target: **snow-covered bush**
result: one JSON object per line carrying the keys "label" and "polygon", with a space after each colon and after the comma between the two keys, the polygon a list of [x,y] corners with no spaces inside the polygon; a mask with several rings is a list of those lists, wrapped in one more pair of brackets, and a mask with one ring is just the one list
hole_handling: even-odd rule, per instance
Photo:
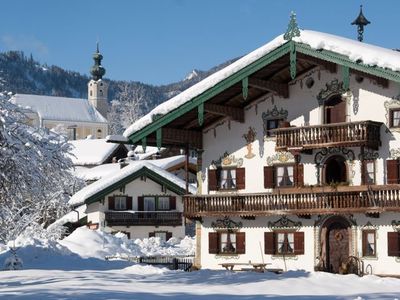
{"label": "snow-covered bush", "polygon": [[21,270],[23,267],[23,263],[22,259],[18,257],[16,253],[17,249],[17,248],[10,248],[11,256],[6,259],[4,263],[4,270]]}

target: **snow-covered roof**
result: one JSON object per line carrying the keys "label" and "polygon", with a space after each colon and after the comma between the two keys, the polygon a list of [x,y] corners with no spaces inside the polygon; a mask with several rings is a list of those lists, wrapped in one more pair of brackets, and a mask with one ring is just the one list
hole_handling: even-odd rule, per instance
{"label": "snow-covered roof", "polygon": [[105,162],[120,145],[121,144],[107,143],[105,139],[85,139],[83,140],[79,140],[69,141],[70,144],[72,144],[71,155],[72,153],[71,159],[74,165],[78,165],[82,166],[87,165],[99,165]]}
{"label": "snow-covered roof", "polygon": [[39,95],[23,94],[17,94],[12,97],[12,102],[24,108],[30,109],[34,112],[38,113],[40,119],[45,120],[52,120],[63,121],[80,122],[107,123],[107,121],[90,103],[87,99],[60,97]]}
{"label": "snow-covered roof", "polygon": [[[109,176],[103,178],[87,186],[73,195],[69,201],[69,205],[74,206],[82,204],[88,199],[93,196],[101,192],[105,189],[144,168],[146,168],[167,180],[173,184],[185,190],[186,186],[185,181],[165,170],[147,161],[137,161],[136,163],[132,163]],[[189,192],[195,195],[196,191],[196,187],[189,185]]]}
{"label": "snow-covered roof", "polygon": [[[302,43],[310,46],[312,49],[325,50],[331,51],[345,56],[354,62],[361,61],[364,65],[375,66],[385,68],[395,71],[400,71],[400,52],[346,38],[319,32],[307,30],[301,30],[301,35],[292,39],[296,42]],[[268,43],[243,57],[230,65],[213,74],[196,84],[174,97],[158,106],[149,113],[128,127],[123,134],[127,138],[151,123],[154,115],[164,115],[168,113],[214,86],[223,80],[234,74],[287,42],[282,34]]]}
{"label": "snow-covered roof", "polygon": [[135,155],[136,155],[139,160],[144,160],[150,158],[154,155],[165,150],[167,148],[162,148],[158,149],[158,147],[147,146],[146,149],[146,151],[144,151],[142,146],[140,145],[138,145],[134,150]]}
{"label": "snow-covered roof", "polygon": [[[108,163],[110,164],[105,164],[90,168],[76,167],[75,172],[76,176],[86,181],[93,181],[98,180],[105,177],[117,172],[120,168],[120,163]],[[169,169],[185,162],[185,155],[180,155],[176,156],[155,160],[151,160],[145,161],[165,170]],[[196,164],[198,161],[194,158],[189,158],[189,164]],[[127,161],[131,164],[136,164],[141,162],[139,161]]]}

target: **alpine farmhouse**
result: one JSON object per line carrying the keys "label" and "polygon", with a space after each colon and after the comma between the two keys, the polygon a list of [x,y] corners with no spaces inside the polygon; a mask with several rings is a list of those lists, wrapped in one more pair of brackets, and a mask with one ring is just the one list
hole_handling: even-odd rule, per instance
{"label": "alpine farmhouse", "polygon": [[197,150],[198,155],[197,194],[184,196],[184,216],[195,222],[197,243],[196,264],[202,268],[221,269],[224,263],[266,262],[275,268],[286,270],[302,269],[345,273],[354,270],[377,274],[400,274],[400,172],[399,168],[400,148],[400,52],[325,33],[298,29],[293,15],[287,32],[159,106],[129,127],[124,134],[129,143],[161,147],[176,146]]}

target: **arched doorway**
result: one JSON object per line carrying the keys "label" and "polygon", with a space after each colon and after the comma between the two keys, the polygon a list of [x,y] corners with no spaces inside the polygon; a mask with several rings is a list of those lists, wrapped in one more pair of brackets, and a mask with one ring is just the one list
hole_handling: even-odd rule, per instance
{"label": "arched doorway", "polygon": [[346,122],[346,101],[343,101],[341,95],[336,95],[327,100],[324,104],[324,123],[326,124],[337,123]]}
{"label": "arched doorway", "polygon": [[321,247],[321,261],[323,264],[325,271],[335,273],[339,273],[341,268],[342,264],[347,262],[349,256],[350,250],[350,243],[351,235],[350,237],[351,228],[350,223],[344,218],[340,216],[333,216],[326,221],[323,225],[321,229],[320,235]]}
{"label": "arched doorway", "polygon": [[347,182],[347,174],[346,161],[344,157],[339,155],[335,155],[328,158],[325,163],[324,170],[324,175],[325,183],[327,184],[336,183]]}

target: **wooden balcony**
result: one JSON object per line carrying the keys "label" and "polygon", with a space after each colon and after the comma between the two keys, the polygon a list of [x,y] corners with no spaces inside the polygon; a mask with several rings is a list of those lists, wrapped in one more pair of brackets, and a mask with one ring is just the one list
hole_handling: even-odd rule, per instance
{"label": "wooden balcony", "polygon": [[178,226],[182,225],[182,212],[140,212],[110,211],[105,213],[105,219],[108,226]]}
{"label": "wooden balcony", "polygon": [[387,211],[400,211],[400,185],[391,185],[379,186],[370,186],[339,187],[334,190],[330,187],[319,188],[286,189],[286,191],[269,193],[255,194],[226,194],[204,195],[188,195],[184,196],[184,213],[185,217],[192,218],[207,216],[222,216],[226,215],[241,216],[249,216],[293,214],[301,215],[320,214],[351,213],[377,213]]}
{"label": "wooden balcony", "polygon": [[340,123],[298,127],[278,128],[270,131],[276,135],[276,151],[301,150],[313,149],[327,147],[341,147],[364,146],[377,150],[381,144],[380,135],[380,127],[382,123],[371,121],[363,121],[359,122]]}

